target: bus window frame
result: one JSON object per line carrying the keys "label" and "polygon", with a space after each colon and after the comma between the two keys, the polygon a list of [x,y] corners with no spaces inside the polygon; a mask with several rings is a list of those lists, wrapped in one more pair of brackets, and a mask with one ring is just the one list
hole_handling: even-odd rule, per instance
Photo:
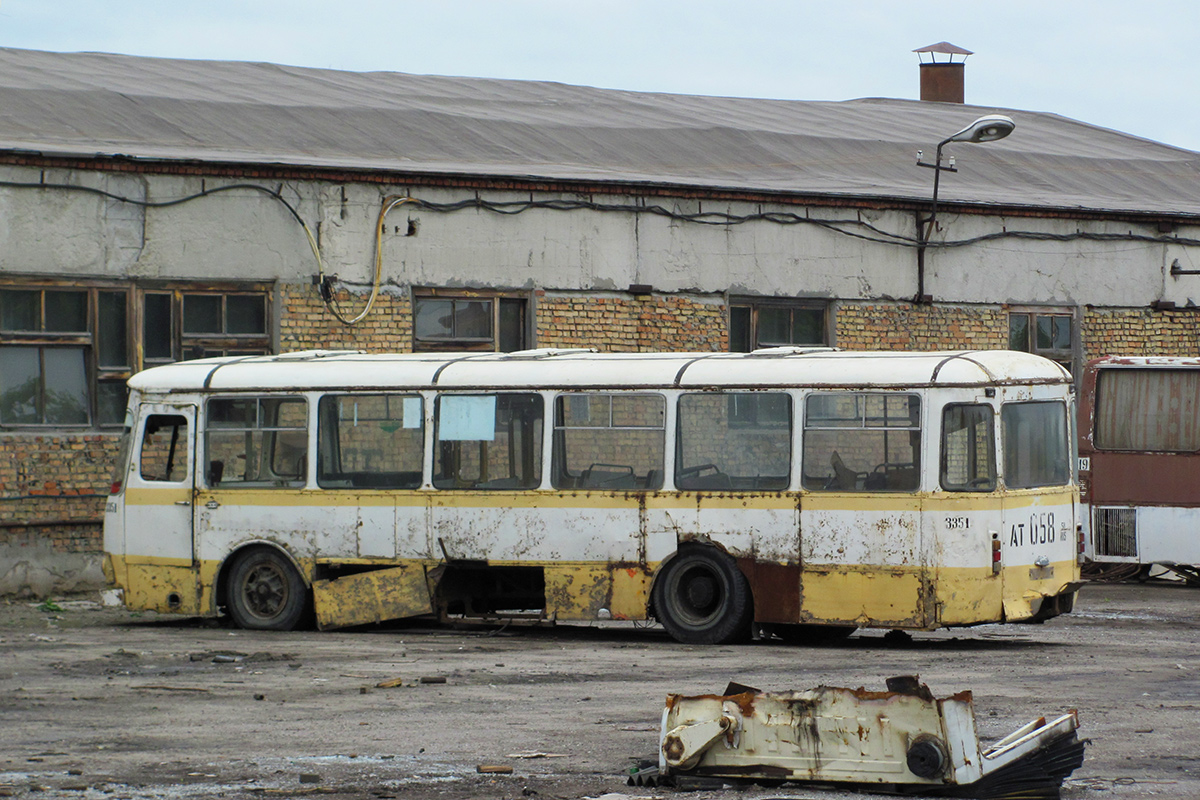
{"label": "bus window frame", "polygon": [[[457,391],[439,392],[434,396],[432,409],[433,421],[430,427],[432,438],[432,449],[427,458],[430,468],[430,484],[436,491],[532,491],[542,488],[546,477],[546,412],[547,399],[543,391],[505,388],[493,391]],[[537,439],[521,455],[532,457],[536,462],[533,466],[536,473],[531,479],[521,484],[508,484],[509,478],[481,480],[466,486],[445,485],[446,477],[440,477],[439,468],[441,464],[443,445],[460,443],[496,441],[475,439],[442,439],[442,415],[443,401],[449,398],[498,398],[507,396],[536,398],[539,414],[529,422]],[[498,401],[492,413],[495,415],[501,413]],[[460,465],[453,480],[461,476],[461,456]],[[493,421],[493,433],[497,430]]]}
{"label": "bus window frame", "polygon": [[[1000,411],[1001,424],[1000,429],[1000,456],[1001,478],[1004,488],[1014,490],[1043,489],[1069,486],[1075,482],[1076,464],[1077,460],[1070,404],[1059,399],[1024,399],[1007,401],[1001,404]],[[1057,405],[1061,411],[1064,437],[1062,441],[1064,446],[1062,464],[1065,468],[1065,475],[1061,481],[1016,485],[1011,482],[1009,466],[1009,439],[1006,411],[1033,405]]]}
{"label": "bus window frame", "polygon": [[[910,494],[919,492],[924,483],[923,474],[927,460],[924,456],[929,449],[926,419],[928,400],[926,393],[918,389],[890,391],[847,389],[819,389],[807,392],[801,397],[803,418],[800,427],[798,454],[802,489],[812,492],[833,492],[878,493],[890,495]],[[848,468],[835,448],[829,460],[842,462],[843,470],[834,467],[833,476],[809,476],[804,467],[809,464],[809,438],[812,431],[837,431],[882,432],[885,437],[892,433],[908,432],[910,436],[915,433],[915,462],[885,462],[878,464],[870,472],[861,472]],[[811,404],[814,399],[824,397],[852,397],[859,398],[882,397],[903,397],[916,400],[915,424],[910,410],[910,424],[905,426],[867,425],[868,418],[865,410],[854,418],[863,424],[855,425],[814,425]],[[878,468],[890,463],[897,468],[912,468],[913,480],[911,487],[896,488],[868,486],[868,482],[877,483]],[[886,485],[887,469],[883,472]],[[838,418],[817,417],[821,420]]]}
{"label": "bus window frame", "polygon": [[[736,387],[726,387],[716,392],[688,390],[679,392],[674,398],[675,418],[672,426],[674,462],[671,469],[673,485],[679,491],[748,491],[781,492],[789,491],[792,486],[801,439],[798,435],[798,399],[792,392],[784,388],[764,390]],[[721,469],[722,465],[706,464],[684,466],[684,404],[690,398],[719,397],[728,436],[748,437],[787,434],[786,474],[767,477],[772,483],[766,487],[737,485],[749,476],[734,476]],[[787,420],[785,424],[759,422],[757,418],[761,405],[757,400],[765,396],[786,399]],[[755,419],[752,423],[738,417],[737,402],[743,396],[755,397]],[[701,469],[711,465],[715,470],[685,477],[681,473]]]}
{"label": "bus window frame", "polygon": [[[659,491],[664,486],[668,444],[667,417],[672,400],[661,392],[637,389],[631,391],[609,390],[587,390],[557,392],[551,398],[551,412],[553,416],[549,478],[550,490],[567,491],[574,489],[609,491]],[[659,432],[660,438],[657,465],[650,468],[644,476],[639,476],[633,465],[595,462],[575,476],[569,469],[565,433],[570,430],[621,431]],[[655,397],[659,400],[661,413],[657,425],[614,425],[613,398]],[[566,418],[564,400],[582,398],[603,397],[608,399],[608,425],[571,425]]]}
{"label": "bus window frame", "polygon": [[[953,402],[945,404],[942,408],[941,425],[939,440],[939,462],[938,483],[943,491],[952,492],[994,493],[999,485],[998,451],[996,444],[996,425],[997,409],[991,403],[973,402]],[[947,414],[955,409],[974,408],[988,409],[986,439],[988,448],[987,459],[989,468],[988,483],[974,486],[978,478],[971,480],[964,484],[952,484],[947,479],[949,449],[948,445]]]}
{"label": "bus window frame", "polygon": [[[315,464],[315,481],[319,489],[330,491],[353,489],[375,489],[407,491],[423,487],[428,445],[426,434],[426,411],[428,399],[425,394],[417,391],[387,391],[353,392],[334,391],[321,394],[316,400]],[[389,483],[382,480],[366,478],[358,482],[351,476],[349,485],[342,485],[338,482],[345,478],[333,478],[335,474],[340,476],[410,474],[415,470],[404,470],[393,473],[362,470],[356,471],[325,472],[323,468],[324,456],[329,456],[341,464],[342,456],[342,445],[339,437],[335,443],[331,437],[329,447],[325,446],[327,404],[334,404],[346,398],[383,398],[390,405],[395,400],[417,400],[419,404],[418,424],[415,428],[419,437],[419,455],[416,462],[415,481]],[[334,430],[328,434],[333,437],[341,418],[333,416]],[[415,429],[404,425],[404,412],[401,404],[401,429]]]}
{"label": "bus window frame", "polygon": [[[198,434],[202,433],[204,455],[196,459],[196,464],[203,464],[203,484],[205,488],[217,490],[265,489],[296,489],[306,487],[311,473],[310,465],[312,434],[311,399],[307,394],[292,392],[275,394],[258,392],[224,393],[206,398],[203,407],[204,411],[202,428],[197,422]],[[303,432],[303,454],[298,477],[288,478],[282,473],[275,479],[237,480],[223,480],[224,468],[215,466],[218,462],[211,458],[212,449],[210,436],[214,431],[227,433],[242,432],[243,436],[257,432],[263,437],[262,453],[270,452],[265,464],[275,475],[279,434]],[[211,409],[212,403],[226,400],[255,402],[255,427],[239,427],[215,428],[211,425],[212,415]],[[265,426],[259,424],[263,417],[263,400],[302,402],[304,411],[303,427]]]}

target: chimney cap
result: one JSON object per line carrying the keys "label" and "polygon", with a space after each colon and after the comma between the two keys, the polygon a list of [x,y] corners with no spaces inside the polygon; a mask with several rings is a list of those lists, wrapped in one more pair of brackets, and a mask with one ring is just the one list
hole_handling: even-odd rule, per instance
{"label": "chimney cap", "polygon": [[933,61],[937,61],[936,54],[948,55],[948,61],[953,61],[954,56],[962,56],[964,61],[967,56],[974,54],[974,52],[943,41],[913,50],[913,52],[920,54],[928,53]]}

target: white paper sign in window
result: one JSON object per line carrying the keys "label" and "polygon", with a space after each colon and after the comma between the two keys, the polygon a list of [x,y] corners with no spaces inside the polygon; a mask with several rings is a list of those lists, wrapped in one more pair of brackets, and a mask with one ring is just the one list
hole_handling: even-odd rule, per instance
{"label": "white paper sign in window", "polygon": [[402,416],[402,424],[404,428],[411,429],[416,429],[422,427],[422,406],[420,397],[403,397]]}
{"label": "white paper sign in window", "polygon": [[495,437],[496,403],[496,396],[470,396],[448,395],[439,399],[439,441],[493,441]]}

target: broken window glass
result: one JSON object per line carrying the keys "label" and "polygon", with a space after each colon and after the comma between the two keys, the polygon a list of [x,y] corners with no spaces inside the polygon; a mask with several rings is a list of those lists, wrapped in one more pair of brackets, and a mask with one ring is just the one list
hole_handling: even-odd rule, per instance
{"label": "broken window glass", "polygon": [[187,419],[180,415],[152,414],[147,417],[139,454],[139,468],[141,478],[146,481],[180,483],[188,474],[188,446]]}

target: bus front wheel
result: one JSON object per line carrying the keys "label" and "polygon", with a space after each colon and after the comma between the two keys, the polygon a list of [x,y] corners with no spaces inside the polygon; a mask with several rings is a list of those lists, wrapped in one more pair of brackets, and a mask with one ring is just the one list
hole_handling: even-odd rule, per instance
{"label": "bus front wheel", "polygon": [[241,628],[263,630],[293,630],[299,625],[305,613],[307,604],[307,589],[299,573],[285,556],[272,548],[255,548],[239,556],[231,571],[228,586],[227,608],[234,622]]}
{"label": "bus front wheel", "polygon": [[748,582],[732,558],[712,546],[683,548],[664,567],[654,584],[652,598],[655,615],[669,634],[678,641],[693,644],[721,644],[748,639],[753,613],[752,597]]}

